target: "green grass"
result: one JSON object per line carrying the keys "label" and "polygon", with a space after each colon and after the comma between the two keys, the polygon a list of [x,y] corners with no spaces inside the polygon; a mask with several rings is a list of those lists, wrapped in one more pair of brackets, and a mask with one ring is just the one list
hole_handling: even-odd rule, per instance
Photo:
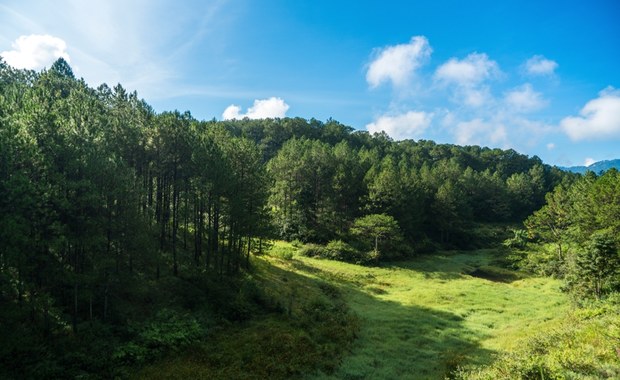
{"label": "green grass", "polygon": [[358,330],[358,318],[350,312],[339,289],[318,278],[312,278],[286,269],[293,259],[291,249],[276,246],[272,251],[273,256],[266,258],[256,258],[253,262],[254,271],[245,280],[236,297],[230,300],[234,312],[222,313],[234,315],[250,315],[241,321],[222,320],[203,341],[181,352],[173,353],[162,360],[148,364],[131,376],[136,379],[281,379],[299,378],[314,371],[334,372],[340,364],[342,357],[349,350]]}
{"label": "green grass", "polygon": [[559,290],[560,282],[552,279],[529,277],[502,268],[500,255],[491,249],[471,252],[455,252],[431,255],[405,262],[394,263],[377,267],[365,267],[334,261],[308,258],[295,255],[291,260],[273,262],[295,273],[328,281],[341,289],[347,303],[360,318],[361,328],[350,353],[333,374],[318,374],[309,377],[341,379],[393,379],[397,378],[442,379],[461,364],[489,364],[497,354],[514,349],[519,339],[524,338],[539,330],[550,328],[568,311],[569,300]]}
{"label": "green grass", "polygon": [[502,268],[503,258],[497,251],[446,252],[375,267],[367,267],[335,261],[309,258],[299,255],[296,248],[287,243],[276,242],[269,255],[255,258],[253,278],[265,294],[261,295],[281,310],[277,313],[268,313],[244,323],[233,323],[212,334],[204,344],[144,368],[136,378],[280,379],[293,378],[326,379],[442,379],[462,365],[484,365],[492,363],[498,355],[514,350],[522,339],[526,339],[539,331],[556,328],[569,309],[570,301],[559,290],[560,282],[552,279],[531,277]]}

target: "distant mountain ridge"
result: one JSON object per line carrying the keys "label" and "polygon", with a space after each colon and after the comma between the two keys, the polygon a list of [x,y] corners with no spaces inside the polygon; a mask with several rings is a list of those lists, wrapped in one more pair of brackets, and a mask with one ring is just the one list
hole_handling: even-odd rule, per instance
{"label": "distant mountain ridge", "polygon": [[591,171],[597,174],[602,171],[606,171],[612,168],[616,168],[616,169],[620,170],[620,159],[615,159],[611,160],[605,160],[596,162],[588,166],[559,167],[560,169],[571,172],[584,174],[588,171]]}

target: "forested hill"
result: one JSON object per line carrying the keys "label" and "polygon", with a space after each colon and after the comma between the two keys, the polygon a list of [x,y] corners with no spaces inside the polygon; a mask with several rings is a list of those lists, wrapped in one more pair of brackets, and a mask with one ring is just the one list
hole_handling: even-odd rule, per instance
{"label": "forested hill", "polygon": [[[130,241],[155,239],[157,252],[170,251],[177,271],[176,251],[179,244],[194,246],[195,260],[211,260],[210,253],[217,251],[223,238],[240,257],[243,247],[255,237],[278,236],[282,238],[324,242],[341,237],[356,218],[369,214],[387,214],[395,218],[409,243],[467,247],[471,242],[471,227],[478,222],[518,222],[544,204],[544,196],[566,175],[538,159],[507,150],[437,144],[431,141],[393,141],[385,134],[370,135],[332,120],[323,122],[298,118],[227,121],[197,121],[189,113],[169,112],[158,114],[134,93],[127,93],[123,86],[90,88],[81,80],[75,79],[69,66],[61,59],[43,73],[16,70],[2,64],[2,189],[5,208],[2,219],[9,244],[43,244],[85,245],[131,254]],[[226,265],[238,267],[242,262],[239,257]]]}
{"label": "forested hill", "polygon": [[[467,233],[473,222],[500,222],[519,221],[544,204],[544,194],[552,189],[565,174],[542,163],[538,157],[528,157],[511,150],[436,144],[431,141],[393,141],[385,134],[370,135],[332,120],[323,122],[298,118],[227,121],[197,121],[189,113],[169,112],[158,114],[134,93],[127,93],[122,86],[90,88],[82,81],[75,79],[68,64],[61,60],[42,73],[15,70],[3,64],[2,69],[3,176],[19,182],[18,189],[3,182],[8,195],[21,199],[10,206],[29,213],[22,221],[31,221],[32,212],[42,212],[44,218],[33,218],[48,226],[61,223],[55,231],[37,231],[42,237],[58,233],[102,238],[108,247],[118,238],[116,228],[121,219],[144,234],[140,224],[160,224],[159,250],[170,244],[175,251],[181,231],[184,246],[191,238],[198,258],[203,250],[215,250],[218,243],[214,229],[230,230],[237,250],[245,239],[267,233],[267,221],[273,221],[276,235],[284,238],[326,242],[343,234],[354,219],[367,214],[387,213],[395,218],[410,242],[428,241],[450,245],[468,245]],[[189,230],[201,232],[195,237],[187,237]],[[214,246],[204,246],[202,235]]]}
{"label": "forested hill", "polygon": [[616,159],[612,160],[605,160],[594,163],[588,166],[580,166],[564,167],[560,167],[560,169],[568,171],[575,173],[585,174],[586,172],[591,171],[597,174],[604,172],[612,168],[620,170],[620,159]]}
{"label": "forested hill", "polygon": [[[374,252],[381,250],[386,258],[445,247],[471,247],[486,243],[481,223],[519,222],[543,205],[545,194],[569,174],[511,150],[436,144],[430,141],[394,141],[384,134],[371,135],[331,120],[324,122],[294,118],[270,120],[198,121],[188,112],[156,112],[145,102],[119,85],[93,88],[75,78],[69,65],[61,58],[47,70],[37,72],[14,69],[0,61],[0,305],[6,332],[0,363],[13,358],[15,350],[41,350],[49,334],[61,334],[69,325],[75,333],[86,320],[122,325],[129,313],[123,301],[146,295],[139,284],[188,273],[224,277],[238,273],[249,265],[251,254],[262,251],[265,241],[275,238],[323,243],[342,240],[355,243],[351,237],[368,226],[375,235]],[[360,241],[360,252],[371,250]],[[132,309],[134,319],[141,313]]]}

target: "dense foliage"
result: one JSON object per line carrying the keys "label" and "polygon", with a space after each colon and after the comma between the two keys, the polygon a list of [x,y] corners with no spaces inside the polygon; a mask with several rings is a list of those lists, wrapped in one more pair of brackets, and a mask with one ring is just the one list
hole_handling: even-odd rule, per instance
{"label": "dense foliage", "polygon": [[600,298],[606,294],[620,290],[620,173],[614,168],[599,176],[591,172],[571,183],[563,183],[546,196],[546,204],[539,210],[533,213],[525,222],[527,231],[535,244],[521,251],[517,258],[521,266],[540,273],[555,275],[566,279],[566,290],[570,291],[578,300],[591,297]]}
{"label": "dense foliage", "polygon": [[[84,323],[102,322],[105,326],[126,325],[128,300],[142,287],[170,274],[220,276],[237,273],[241,267],[247,267],[250,253],[259,249],[268,231],[266,203],[268,190],[261,152],[254,142],[231,134],[219,126],[194,120],[189,113],[169,112],[157,114],[134,93],[130,95],[119,85],[111,89],[105,84],[94,90],[74,77],[70,67],[61,58],[51,68],[40,73],[15,70],[1,63],[0,72],[0,292],[3,343],[0,363],[16,363],[18,374],[24,364],[15,353],[24,350],[23,357],[41,363],[44,356],[55,356],[46,350],[57,343],[50,337],[67,336],[67,326],[77,335]],[[166,344],[175,345],[196,335],[192,332],[188,337],[179,337]],[[133,353],[118,354],[119,359],[141,353],[138,349]],[[42,370],[25,376],[45,375]],[[150,344],[143,333],[138,338]]]}

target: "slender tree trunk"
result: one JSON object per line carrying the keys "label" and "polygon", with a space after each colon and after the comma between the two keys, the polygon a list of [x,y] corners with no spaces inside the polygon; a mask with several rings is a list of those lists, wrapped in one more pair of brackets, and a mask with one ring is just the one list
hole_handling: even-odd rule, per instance
{"label": "slender tree trunk", "polygon": [[199,265],[201,254],[201,247],[200,249],[201,241],[200,212],[200,196],[198,190],[197,190],[194,197],[193,219],[194,231],[194,261],[197,268]]}
{"label": "slender tree trunk", "polygon": [[105,278],[106,278],[104,290],[104,296],[103,315],[103,321],[107,321],[108,309],[108,305],[109,285],[109,276],[107,272],[106,271]]}
{"label": "slender tree trunk", "polygon": [[177,182],[177,169],[175,164],[173,183],[172,216],[172,243],[173,265],[173,272],[174,276],[178,276],[177,248],[178,219],[178,212],[179,194]]}
{"label": "slender tree trunk", "polygon": [[207,271],[210,267],[210,263],[213,252],[213,230],[215,227],[213,221],[213,204],[212,191],[210,190],[208,194],[207,205],[207,248],[205,264]]}
{"label": "slender tree trunk", "polygon": [[189,201],[188,203],[189,195],[189,183],[187,177],[185,180],[184,201],[184,223],[183,242],[183,246],[186,251],[187,249],[187,238],[188,226],[188,222],[189,214],[188,216],[189,208]]}
{"label": "slender tree trunk", "polygon": [[77,333],[78,329],[77,330],[78,310],[78,284],[79,262],[79,248],[77,243],[74,248],[74,275],[75,277],[74,282],[73,297],[74,295],[72,322],[72,328],[74,333]]}

